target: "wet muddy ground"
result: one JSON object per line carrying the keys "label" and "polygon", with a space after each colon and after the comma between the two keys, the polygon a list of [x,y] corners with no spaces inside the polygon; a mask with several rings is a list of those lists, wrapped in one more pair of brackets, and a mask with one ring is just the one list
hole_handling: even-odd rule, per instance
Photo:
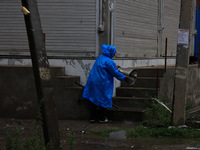
{"label": "wet muddy ground", "polygon": [[[128,139],[121,135],[114,136],[105,138],[93,135],[88,135],[87,133],[92,130],[96,130],[115,129],[119,130],[130,129],[134,129],[140,124],[126,121],[122,122],[112,122],[107,124],[103,124],[97,123],[91,124],[87,121],[60,120],[59,123],[60,134],[62,149],[65,150],[127,150],[168,150],[200,150],[200,139],[180,139],[158,138],[138,138]],[[1,118],[0,123],[0,148],[4,150],[3,145],[5,145],[6,138],[9,132],[13,132],[13,127],[18,126],[18,128],[22,134],[20,135],[20,139],[26,139],[32,136],[33,129],[36,130],[38,129],[38,124],[34,124],[32,120],[25,120],[5,118]]]}

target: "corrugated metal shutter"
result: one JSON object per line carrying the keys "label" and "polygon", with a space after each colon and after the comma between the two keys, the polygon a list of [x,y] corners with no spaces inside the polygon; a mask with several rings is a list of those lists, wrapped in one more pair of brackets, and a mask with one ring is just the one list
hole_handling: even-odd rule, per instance
{"label": "corrugated metal shutter", "polygon": [[46,34],[46,49],[50,52],[52,52],[48,54],[58,55],[62,54],[68,56],[95,56],[95,52],[97,48],[97,25],[96,21],[97,16],[96,1],[94,0],[38,0],[40,14],[41,16],[41,21],[43,26],[43,30]]}
{"label": "corrugated metal shutter", "polygon": [[164,54],[165,44],[165,40],[167,37],[168,41],[167,46],[168,51],[167,55],[170,56],[176,56],[177,43],[178,37],[179,18],[180,14],[180,6],[181,0],[164,0],[164,10],[163,27],[164,27],[163,34],[163,52]]}
{"label": "corrugated metal shutter", "polygon": [[118,57],[143,57],[156,56],[157,54],[157,28],[158,6],[158,0],[145,1],[131,0],[118,0],[116,1],[115,18],[115,28],[114,43],[118,50]]}
{"label": "corrugated metal shutter", "polygon": [[25,53],[25,52],[29,54],[28,47],[28,42],[25,25],[23,15],[20,10],[21,5],[21,1],[5,0],[1,0],[0,3],[0,53],[1,55],[14,54]]}
{"label": "corrugated metal shutter", "polygon": [[[97,8],[96,1],[92,0],[38,0],[38,5],[44,34],[46,32],[46,47],[49,57],[50,55],[57,56],[89,56],[87,57],[95,56],[95,52],[97,48]],[[28,44],[25,26],[23,15],[20,11],[21,1],[1,0],[0,3],[0,52],[4,54],[9,51],[14,54],[24,54],[29,53]]]}

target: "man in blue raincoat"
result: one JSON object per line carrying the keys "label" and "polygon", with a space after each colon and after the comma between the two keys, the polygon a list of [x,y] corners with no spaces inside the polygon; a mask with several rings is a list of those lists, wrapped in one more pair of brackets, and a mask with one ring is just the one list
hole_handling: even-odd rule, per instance
{"label": "man in blue raincoat", "polygon": [[117,67],[115,63],[112,59],[115,55],[116,51],[116,47],[110,45],[106,45],[102,44],[102,53],[96,60],[91,70],[86,84],[83,93],[82,97],[85,99],[89,100],[91,103],[90,110],[90,114],[91,116],[90,121],[91,123],[95,122],[96,116],[96,106],[100,106],[100,113],[99,122],[103,123],[108,121],[106,114],[106,109],[112,107],[113,86],[114,86],[114,77],[121,81],[125,80],[125,75],[118,71]]}

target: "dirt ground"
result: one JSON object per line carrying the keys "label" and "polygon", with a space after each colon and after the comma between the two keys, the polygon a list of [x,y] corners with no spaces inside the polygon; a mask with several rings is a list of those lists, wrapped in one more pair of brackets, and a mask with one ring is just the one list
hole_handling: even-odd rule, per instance
{"label": "dirt ground", "polygon": [[[177,150],[196,149],[200,149],[200,144],[199,139],[193,139],[187,140],[183,139],[149,138],[141,138],[129,139],[121,137],[104,138],[85,134],[92,130],[116,129],[121,130],[128,129],[132,129],[136,128],[139,124],[137,123],[125,121],[121,122],[113,122],[104,124],[100,123],[94,123],[92,124],[85,120],[84,121],[76,120],[59,120],[59,125],[61,144],[63,150],[124,150],[128,149],[135,150]],[[6,118],[0,118],[0,146],[1,150],[3,150],[6,148],[3,148],[5,144],[7,136],[12,132],[13,132],[13,128],[17,126],[20,132],[20,140],[26,139],[32,136],[33,130],[36,131],[39,129],[39,125],[32,120],[26,120]],[[68,133],[73,133],[73,137],[68,137],[71,135]],[[75,142],[74,145],[70,143]]]}

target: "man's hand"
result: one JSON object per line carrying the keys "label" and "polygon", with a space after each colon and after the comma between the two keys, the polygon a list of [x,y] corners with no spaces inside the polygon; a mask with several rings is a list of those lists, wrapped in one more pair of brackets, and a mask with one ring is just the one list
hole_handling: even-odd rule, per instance
{"label": "man's hand", "polygon": [[118,65],[117,64],[117,69],[120,68],[122,68]]}
{"label": "man's hand", "polygon": [[135,79],[132,77],[127,76],[126,75],[125,80],[129,85],[130,86],[134,84],[135,83]]}

